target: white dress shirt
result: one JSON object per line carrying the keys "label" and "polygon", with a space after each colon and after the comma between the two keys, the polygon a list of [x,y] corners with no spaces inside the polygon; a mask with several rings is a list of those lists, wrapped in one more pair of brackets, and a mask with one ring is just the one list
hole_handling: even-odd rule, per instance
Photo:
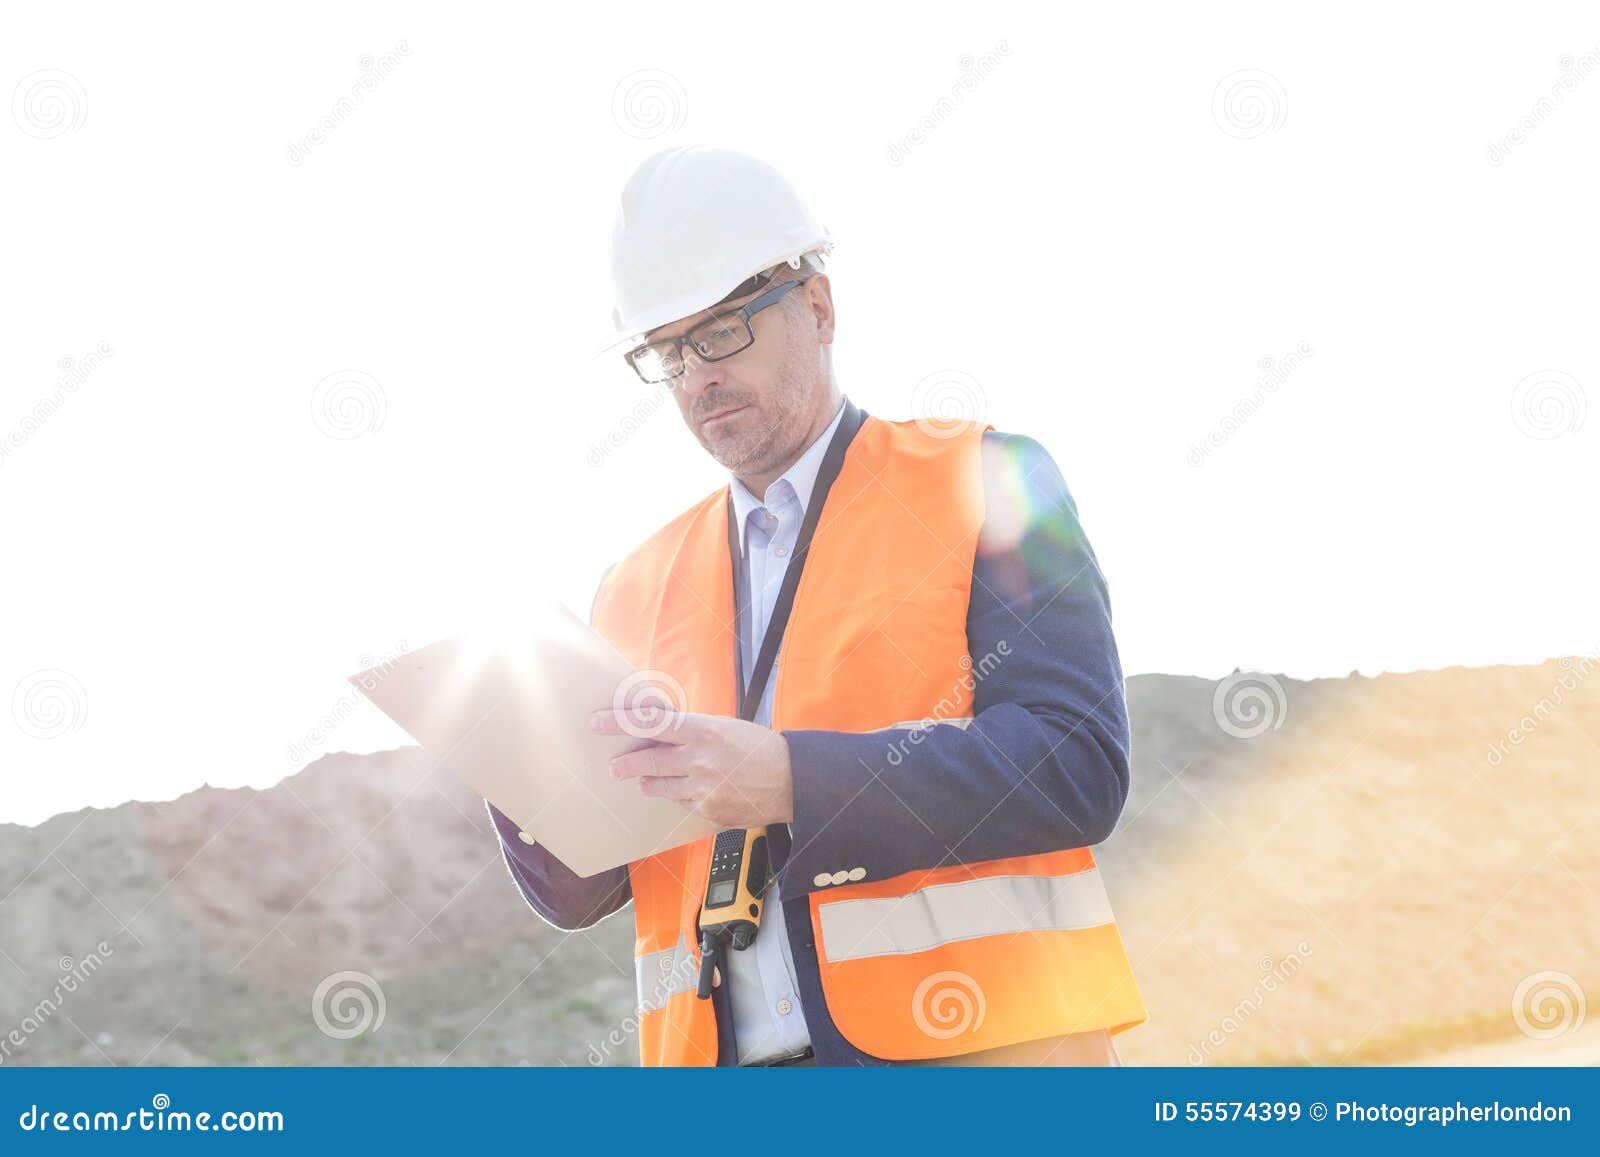
{"label": "white dress shirt", "polygon": [[[749,600],[749,615],[739,617],[739,641],[742,669],[747,678],[755,664],[812,495],[822,459],[844,413],[842,403],[831,424],[786,472],[758,499],[736,477],[731,484],[732,502],[743,553],[738,579]],[[781,903],[772,887],[763,906],[762,923],[754,945],[742,951],[728,950],[722,955],[739,1064],[758,1063],[801,1053],[811,1044],[797,986],[796,975]],[[754,718],[759,724],[770,725],[780,652]]]}

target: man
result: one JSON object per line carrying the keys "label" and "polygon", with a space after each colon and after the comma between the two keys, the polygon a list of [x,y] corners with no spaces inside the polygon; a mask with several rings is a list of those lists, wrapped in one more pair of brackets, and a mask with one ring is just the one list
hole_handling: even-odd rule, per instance
{"label": "man", "polygon": [[736,152],[698,147],[668,150],[645,160],[623,191],[613,238],[614,319],[639,377],[668,386],[699,444],[733,475],[728,485],[674,520],[606,574],[592,620],[636,667],[657,672],[681,699],[665,724],[609,710],[590,722],[598,732],[653,735],[655,744],[615,759],[611,771],[720,825],[763,834],[773,873],[753,945],[722,951],[709,999],[697,997],[699,919],[713,850],[710,838],[588,879],[577,877],[491,807],[511,875],[532,907],[559,928],[584,928],[631,903],[635,906],[641,1057],[645,1064],[1118,1064],[1109,1036],[1146,1016],[1089,847],[1110,836],[1127,794],[1129,742],[1123,688],[1105,584],[1060,474],[1036,442],[950,421],[888,422],[864,415],[841,394],[830,363],[836,316],[823,261],[832,244],[790,185],[768,164]]}

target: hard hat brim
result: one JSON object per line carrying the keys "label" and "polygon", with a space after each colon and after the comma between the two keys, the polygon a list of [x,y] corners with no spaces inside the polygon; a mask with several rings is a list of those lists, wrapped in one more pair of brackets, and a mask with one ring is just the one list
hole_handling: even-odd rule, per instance
{"label": "hard hat brim", "polygon": [[716,297],[706,293],[684,299],[641,315],[627,331],[614,331],[608,336],[600,339],[592,358],[598,359],[644,341],[649,332],[688,318],[715,306],[746,282],[766,271],[796,261],[816,252],[828,257],[833,251],[832,238],[825,237],[811,242],[790,253],[783,254],[734,279]]}

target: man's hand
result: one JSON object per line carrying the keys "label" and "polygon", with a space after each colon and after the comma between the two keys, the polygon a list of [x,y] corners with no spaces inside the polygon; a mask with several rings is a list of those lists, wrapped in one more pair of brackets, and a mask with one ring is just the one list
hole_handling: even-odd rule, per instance
{"label": "man's hand", "polygon": [[602,710],[591,715],[590,726],[595,733],[650,738],[656,745],[620,756],[611,762],[612,775],[620,779],[637,778],[643,794],[674,799],[692,811],[725,828],[756,828],[793,819],[792,774],[787,741],[782,735],[764,726],[739,719],[671,711],[654,706],[640,709]]}

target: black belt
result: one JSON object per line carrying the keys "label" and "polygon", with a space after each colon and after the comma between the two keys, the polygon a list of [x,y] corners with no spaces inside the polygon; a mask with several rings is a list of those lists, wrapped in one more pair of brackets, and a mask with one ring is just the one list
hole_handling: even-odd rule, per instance
{"label": "black belt", "polygon": [[740,1067],[782,1067],[799,1065],[814,1061],[814,1051],[808,1046],[802,1053],[749,1064]]}

